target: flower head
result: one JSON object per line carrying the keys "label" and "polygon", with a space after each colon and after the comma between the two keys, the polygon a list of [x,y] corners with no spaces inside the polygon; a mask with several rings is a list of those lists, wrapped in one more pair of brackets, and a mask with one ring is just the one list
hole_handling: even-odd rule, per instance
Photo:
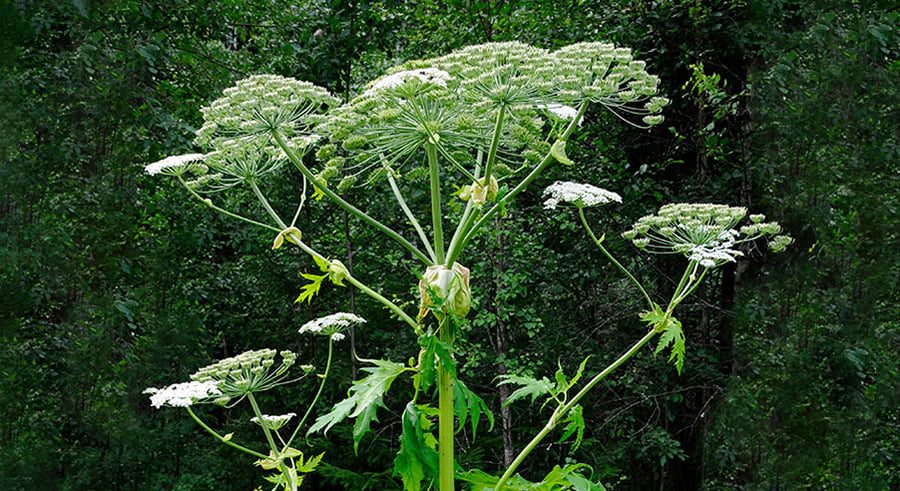
{"label": "flower head", "polygon": [[272,133],[277,132],[286,139],[302,137],[311,133],[310,126],[322,110],[338,104],[339,100],[331,95],[324,89],[307,82],[275,75],[255,75],[239,81],[232,87],[224,90],[224,97],[218,99],[202,109],[204,124],[196,133],[196,144],[216,150],[235,145],[267,146],[271,143]]}
{"label": "flower head", "polygon": [[367,96],[375,96],[381,91],[387,91],[411,82],[413,86],[410,88],[413,94],[417,93],[422,90],[427,90],[429,85],[447,88],[447,83],[451,78],[450,74],[437,68],[431,67],[397,71],[374,81],[364,93]]}
{"label": "flower head", "polygon": [[580,207],[588,207],[606,204],[610,202],[622,203],[622,197],[618,194],[593,185],[562,181],[558,181],[546,188],[543,194],[546,199],[544,203],[544,208],[550,210],[556,209],[557,205],[562,202],[568,202]]}
{"label": "flower head", "polygon": [[552,78],[559,102],[576,104],[582,101],[590,101],[603,105],[622,119],[640,127],[630,116],[642,117],[641,122],[648,127],[661,123],[664,118],[658,114],[669,102],[666,98],[657,96],[659,82],[659,78],[646,72],[646,62],[634,59],[630,49],[617,47],[609,43],[597,42],[585,42],[566,46],[552,53],[557,62]]}
{"label": "flower head", "polygon": [[271,430],[278,430],[287,424],[292,418],[296,417],[296,413],[288,413],[281,415],[262,415],[261,419],[257,417],[253,417],[250,421],[265,427]]}
{"label": "flower head", "polygon": [[[548,104],[539,104],[536,108],[546,110],[553,116],[564,121],[570,121],[576,118],[579,112],[577,108],[571,106],[555,103]],[[578,120],[577,125],[581,126],[584,120],[583,116]]]}
{"label": "flower head", "polygon": [[164,406],[177,407],[188,407],[199,402],[207,402],[211,399],[222,394],[215,381],[193,381],[189,382],[173,384],[159,389],[155,388],[147,388],[142,393],[150,395],[151,405],[156,408],[160,408]]}
{"label": "flower head", "polygon": [[304,334],[308,333],[318,335],[331,336],[334,341],[340,341],[343,337],[343,332],[352,325],[361,324],[367,322],[363,318],[351,313],[340,312],[310,321],[300,327],[299,333]]}
{"label": "flower head", "polygon": [[151,176],[159,174],[176,176],[183,174],[192,168],[196,168],[200,162],[204,159],[204,154],[192,153],[168,157],[145,166],[145,172]]}
{"label": "flower head", "polygon": [[296,361],[296,354],[290,351],[280,351],[281,364],[276,367],[275,359],[280,353],[273,349],[261,349],[248,351],[233,357],[226,358],[208,366],[202,368],[192,375],[191,379],[198,382],[211,382],[216,384],[224,398],[241,398],[250,393],[264,391],[286,383],[287,372]]}
{"label": "flower head", "polygon": [[792,240],[786,236],[778,236],[782,228],[775,222],[763,223],[764,217],[760,215],[752,215],[751,224],[737,229],[737,225],[742,221],[747,212],[746,208],[715,204],[669,204],[661,207],[657,214],[643,217],[636,222],[631,229],[622,234],[625,238],[632,241],[638,248],[655,253],[679,253],[707,268],[715,267],[727,262],[736,262],[737,258],[745,254],[736,248],[740,243],[748,242],[764,236],[774,237],[769,246],[774,250],[783,250]]}

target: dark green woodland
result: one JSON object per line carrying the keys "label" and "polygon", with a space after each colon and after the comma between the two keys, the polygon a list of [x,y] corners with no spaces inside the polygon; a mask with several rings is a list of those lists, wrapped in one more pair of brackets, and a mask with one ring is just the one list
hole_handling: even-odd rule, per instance
{"label": "dark green woodland", "polygon": [[[648,130],[633,129],[594,107],[566,149],[575,167],[552,166],[475,240],[468,253],[473,295],[464,341],[456,346],[457,374],[493,410],[495,427],[457,433],[457,464],[499,473],[544,424],[540,404],[500,406],[511,390],[496,383],[500,374],[552,375],[558,366],[575,367],[590,354],[586,369],[596,373],[641,336],[641,298],[590,242],[574,214],[544,212],[540,190],[558,179],[587,182],[621,193],[624,202],[593,216],[595,231],[606,234],[606,245],[656,296],[671,294],[684,265],[676,258],[639,252],[619,234],[667,202],[692,201],[743,206],[779,221],[795,241],[782,255],[752,248],[737,263],[718,268],[680,309],[688,349],[682,373],[648,346],[584,399],[585,438],[577,449],[550,436],[519,470],[536,481],[555,465],[581,461],[610,490],[900,490],[900,262],[900,13],[895,2],[858,0],[484,1],[200,0],[0,1],[0,490],[270,490],[251,460],[212,439],[179,410],[152,408],[142,390],[183,380],[197,368],[248,349],[293,349],[302,363],[323,365],[326,345],[296,332],[305,321],[337,311],[358,312],[369,320],[335,348],[334,373],[315,409],[325,414],[365,372],[355,356],[403,361],[418,350],[415,336],[364,294],[329,284],[311,302],[294,302],[314,264],[304,254],[272,250],[273,234],[211,212],[171,181],[146,175],[144,166],[169,155],[192,152],[194,132],[203,122],[198,109],[250,74],[270,73],[310,81],[346,101],[391,66],[474,44],[514,40],[549,49],[583,41],[608,41],[631,49],[661,81],[660,92],[670,99],[663,123]],[[308,444],[326,456],[303,490],[403,489],[393,465],[411,385],[398,382],[387,395],[370,432],[353,452],[352,422],[309,436]],[[336,206],[323,201],[304,208],[298,222],[304,238],[343,262],[372,287],[415,309],[415,266],[406,252]],[[301,412],[317,388],[306,381],[258,396],[273,412]],[[207,421],[238,439],[254,430],[246,406],[230,408],[199,407]],[[344,196],[392,225],[406,225],[383,191],[353,186]],[[282,179],[270,186],[274,196],[294,197],[299,180]]]}

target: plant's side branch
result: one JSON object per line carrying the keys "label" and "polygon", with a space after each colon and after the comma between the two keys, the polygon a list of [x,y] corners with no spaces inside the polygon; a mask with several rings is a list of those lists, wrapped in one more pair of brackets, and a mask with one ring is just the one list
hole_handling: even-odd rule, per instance
{"label": "plant's side branch", "polygon": [[432,261],[436,261],[435,253],[431,246],[430,242],[422,227],[409,208],[395,180],[390,171],[387,171],[387,179],[397,201],[399,205],[416,231],[426,250]]}
{"label": "plant's side branch", "polygon": [[[349,282],[362,292],[376,300],[384,305],[398,316],[402,320],[415,330],[417,334],[421,335],[421,328],[415,320],[403,311],[399,306],[366,285],[347,271],[344,279]],[[328,262],[327,258],[310,247],[292,234],[288,234],[286,240],[294,244],[304,252],[313,257]]]}
{"label": "plant's side branch", "polygon": [[283,230],[287,228],[286,224],[274,210],[254,180],[250,180],[249,183],[251,188],[261,204],[270,216],[281,228]]}
{"label": "plant's side branch", "polygon": [[202,203],[212,209],[227,216],[249,223],[256,226],[274,231],[279,233],[280,230],[270,225],[262,223],[229,211],[215,205],[209,200],[202,197],[194,190],[188,186],[181,176],[178,176],[177,179],[189,192],[193,196]]}
{"label": "plant's side branch", "polygon": [[291,436],[284,445],[282,452],[286,451],[297,435],[314,408],[323,391],[327,379],[330,372],[333,352],[333,341],[331,337],[328,338],[328,354],[325,369],[321,377],[320,385],[317,392],[303,416],[300,420]]}
{"label": "plant's side branch", "polygon": [[516,470],[522,462],[534,449],[556,426],[565,416],[591,389],[634,355],[658,333],[652,329],[647,333],[621,356],[602,371],[596,375],[567,403],[557,408],[546,425],[526,446],[517,456],[501,477],[494,489],[498,491],[502,490],[506,482],[514,475]]}
{"label": "plant's side branch", "polygon": [[[503,474],[495,487],[495,491],[501,491],[505,484],[528,454],[541,442],[582,398],[601,381],[627,361],[654,337],[659,333],[652,327],[644,336],[615,361],[595,376],[570,400],[556,409],[545,426],[516,457],[512,464]],[[694,278],[698,265],[695,261],[691,261],[686,268],[681,280],[666,308],[663,324],[670,318],[677,305],[693,292],[703,279],[709,268],[705,269],[698,278]],[[591,232],[592,238],[596,239]]]}
{"label": "plant's side branch", "polygon": [[430,258],[398,233],[386,225],[368,215],[345,200],[333,191],[327,187],[327,185],[319,180],[286,143],[281,135],[277,132],[272,133],[274,139],[279,146],[285,153],[298,170],[330,199],[355,216],[379,230],[399,243],[421,261],[426,264],[431,264]]}
{"label": "plant's side branch", "polygon": [[645,288],[641,284],[621,263],[614,258],[602,244],[603,240],[602,239],[598,239],[586,220],[583,207],[578,205],[578,210],[581,221],[588,234],[604,255],[634,283],[640,291],[647,302],[650,309],[652,310],[655,305]]}
{"label": "plant's side branch", "polygon": [[[452,264],[464,248],[467,243],[474,237],[480,227],[496,214],[513,198],[524,190],[554,159],[552,152],[548,152],[540,162],[524,179],[478,219],[468,231],[455,250],[451,251],[448,256],[448,262]],[[588,104],[586,101],[579,105],[578,112],[558,139],[565,142],[577,126],[577,122],[582,118],[587,108]]]}
{"label": "plant's side branch", "polygon": [[267,456],[261,453],[252,450],[235,443],[221,435],[211,428],[196,415],[190,407],[185,408],[194,421],[210,434],[223,443],[241,451],[259,458],[267,458]]}

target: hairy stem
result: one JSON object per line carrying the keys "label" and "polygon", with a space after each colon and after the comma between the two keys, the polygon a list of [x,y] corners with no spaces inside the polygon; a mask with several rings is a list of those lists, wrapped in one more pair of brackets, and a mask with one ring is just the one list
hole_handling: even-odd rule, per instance
{"label": "hairy stem", "polygon": [[[447,260],[444,267],[451,268],[454,260],[458,255],[458,250],[471,222],[472,214],[475,208],[474,200],[470,199],[467,203],[462,216],[452,237],[448,249]],[[483,155],[479,150],[474,175],[474,181],[478,181],[481,169],[480,164]]]}
{"label": "hairy stem", "polygon": [[502,130],[506,109],[506,104],[500,106],[496,117],[495,124],[485,166],[485,178],[486,182],[489,182],[499,146],[500,138],[502,134]]}
{"label": "hairy stem", "polygon": [[[272,451],[273,458],[278,458],[280,452],[273,438],[270,430],[266,425],[263,419],[263,416],[255,399],[252,393],[248,393],[247,397],[257,418]],[[278,466],[282,472],[284,477],[288,480],[288,484],[293,488],[294,484],[283,462]]]}
{"label": "hairy stem", "polygon": [[185,408],[194,421],[210,434],[223,443],[241,451],[259,458],[267,458],[267,456],[263,454],[247,448],[235,443],[221,435],[211,428],[196,415],[190,407]]}
{"label": "hairy stem", "polygon": [[272,436],[271,432],[263,420],[263,416],[255,399],[251,393],[248,393],[247,396],[255,415],[259,421],[259,425],[262,429],[268,443],[273,453],[278,454],[278,449]]}
{"label": "hairy stem", "polygon": [[269,203],[255,181],[249,179],[249,184],[254,193],[259,201],[266,211],[281,228],[283,230],[287,228],[287,226],[282,220]]}
{"label": "hairy stem", "polygon": [[605,256],[635,284],[642,294],[647,302],[650,309],[652,310],[655,305],[646,290],[636,278],[618,261],[614,258],[602,244],[602,239],[598,239],[586,220],[583,207],[579,206],[578,209],[581,221],[584,227],[591,238]]}
{"label": "hairy stem", "polygon": [[399,243],[418,259],[426,264],[431,264],[430,258],[397,232],[357,208],[345,200],[333,191],[328,188],[326,184],[320,181],[286,143],[281,134],[277,132],[272,133],[274,139],[279,146],[285,153],[298,170],[330,199],[353,215],[374,227]]}

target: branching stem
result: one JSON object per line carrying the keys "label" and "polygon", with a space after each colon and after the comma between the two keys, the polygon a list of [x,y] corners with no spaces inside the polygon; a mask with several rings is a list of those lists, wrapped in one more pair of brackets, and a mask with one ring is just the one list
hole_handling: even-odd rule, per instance
{"label": "branching stem", "polygon": [[655,305],[646,290],[638,280],[617,260],[612,256],[604,246],[602,239],[598,239],[586,220],[583,207],[578,205],[578,210],[581,221],[588,234],[604,255],[634,283],[640,291],[647,302],[650,309],[652,310]]}
{"label": "branching stem", "polygon": [[320,181],[303,162],[301,158],[287,145],[281,134],[277,132],[273,132],[272,134],[275,141],[284,152],[299,171],[314,185],[323,192],[323,194],[356,217],[371,225],[399,243],[421,261],[426,264],[431,264],[430,258],[397,232],[357,208],[345,200],[336,193],[327,187],[325,183]]}
{"label": "branching stem", "polygon": [[223,443],[241,451],[259,458],[267,458],[267,456],[263,454],[247,448],[235,443],[221,435],[210,427],[197,416],[189,406],[185,408],[194,421],[210,434]]}

